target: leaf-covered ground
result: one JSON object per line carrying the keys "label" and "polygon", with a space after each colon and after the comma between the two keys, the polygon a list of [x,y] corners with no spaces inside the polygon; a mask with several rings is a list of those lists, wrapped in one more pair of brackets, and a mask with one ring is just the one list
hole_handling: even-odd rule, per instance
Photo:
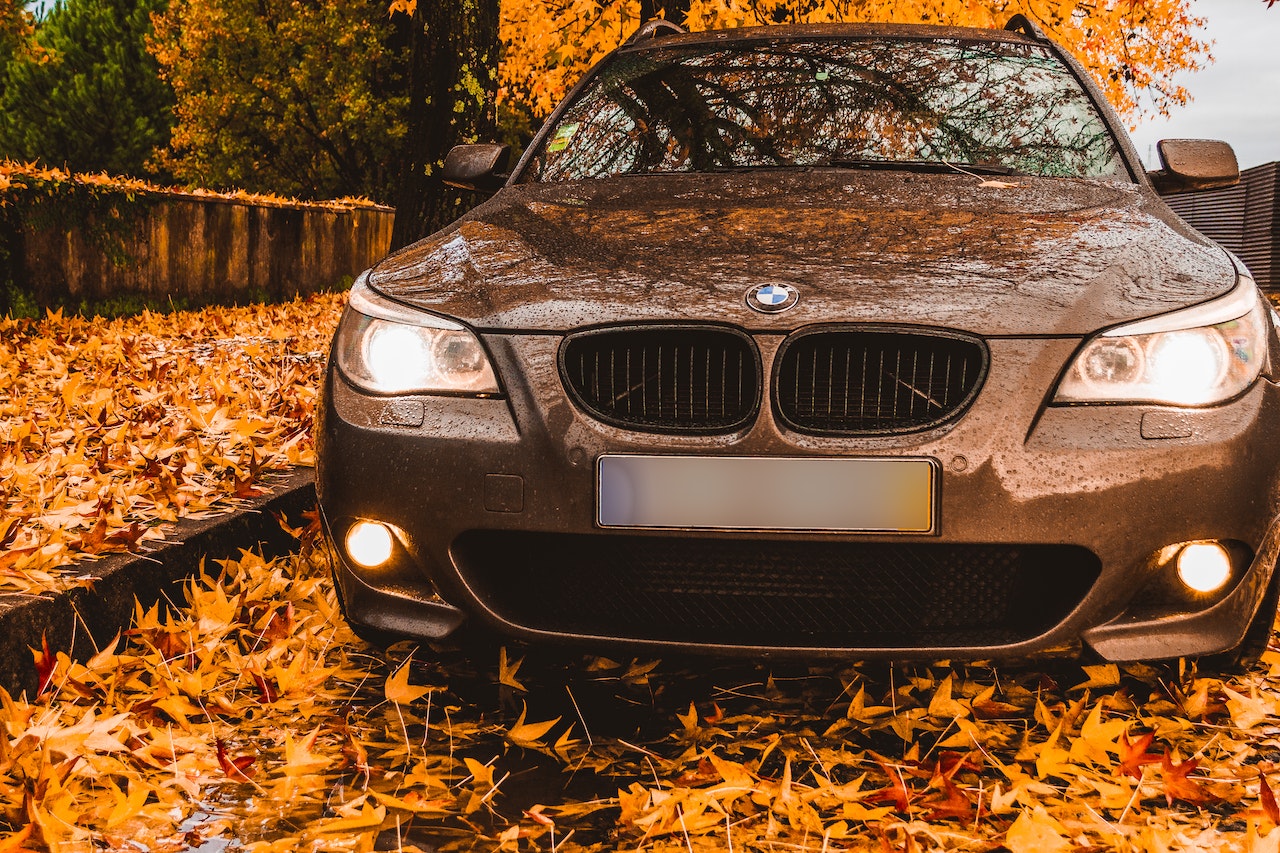
{"label": "leaf-covered ground", "polygon": [[37,592],[79,582],[80,571],[64,567],[89,555],[137,549],[144,541],[163,537],[163,522],[233,507],[237,499],[256,495],[269,472],[314,462],[310,431],[320,373],[344,295],[329,293],[278,305],[142,315],[109,321],[53,313],[40,320],[0,319],[0,592]]}
{"label": "leaf-covered ground", "polygon": [[38,698],[0,698],[0,850],[117,851],[328,850],[750,850],[1273,851],[1280,848],[1275,788],[1280,782],[1280,669],[1270,660],[1245,676],[1226,680],[1172,667],[813,666],[705,659],[656,661],[472,642],[458,647],[394,647],[387,653],[361,644],[341,622],[328,578],[328,553],[307,536],[298,555],[266,563],[252,553],[221,565],[221,578],[192,583],[189,608],[139,613],[132,631],[83,665],[42,651],[32,660],[43,680]]}
{"label": "leaf-covered ground", "polygon": [[[0,697],[0,850],[119,851],[328,850],[744,850],[1280,851],[1275,787],[1280,781],[1280,659],[1273,651],[1256,671],[1229,680],[1172,667],[803,666],[703,659],[659,661],[472,643],[464,647],[372,649],[352,636],[335,611],[325,550],[307,537],[298,555],[268,563],[249,553],[192,586],[189,608],[139,613],[133,629],[84,665],[41,650],[31,663],[43,677],[39,697]],[[105,321],[61,317],[0,324],[0,590],[35,590],[78,582],[76,558],[145,544],[175,517],[224,509],[257,490],[271,470],[311,462],[310,423],[323,354],[343,298],[327,295],[284,305]]]}

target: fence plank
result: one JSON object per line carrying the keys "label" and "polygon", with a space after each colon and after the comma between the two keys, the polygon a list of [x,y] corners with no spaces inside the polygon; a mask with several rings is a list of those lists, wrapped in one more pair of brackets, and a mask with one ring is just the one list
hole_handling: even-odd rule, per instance
{"label": "fence plank", "polygon": [[378,261],[389,249],[394,211],[384,207],[263,203],[167,192],[138,194],[95,212],[64,217],[41,215],[38,223],[24,223],[21,247],[24,286],[40,306],[132,296],[155,301],[173,300],[198,305],[265,299],[278,300],[331,288]]}

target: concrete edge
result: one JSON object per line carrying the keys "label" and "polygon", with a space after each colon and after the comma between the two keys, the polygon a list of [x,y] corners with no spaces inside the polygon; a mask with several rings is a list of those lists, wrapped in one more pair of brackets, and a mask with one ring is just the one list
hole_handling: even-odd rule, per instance
{"label": "concrete edge", "polygon": [[82,662],[131,625],[137,600],[145,609],[158,601],[182,602],[184,581],[198,574],[202,557],[208,569],[217,569],[211,561],[238,557],[240,550],[258,546],[266,557],[275,556],[291,551],[295,541],[278,523],[276,515],[284,515],[294,527],[300,525],[301,515],[315,504],[314,468],[295,468],[258,486],[269,493],[246,501],[241,506],[208,518],[179,520],[168,532],[166,541],[154,543],[154,549],[140,554],[123,553],[78,563],[76,569],[97,579],[92,586],[34,595],[16,593],[0,594],[0,686],[15,696],[24,691],[32,697],[39,683],[31,650],[40,648],[43,635],[53,652],[63,651]]}

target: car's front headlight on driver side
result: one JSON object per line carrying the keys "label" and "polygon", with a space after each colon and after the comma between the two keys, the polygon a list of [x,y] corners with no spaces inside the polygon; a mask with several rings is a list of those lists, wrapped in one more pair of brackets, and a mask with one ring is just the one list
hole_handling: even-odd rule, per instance
{"label": "car's front headlight on driver side", "polygon": [[1054,403],[1148,403],[1185,406],[1209,406],[1237,397],[1256,380],[1266,359],[1270,313],[1252,279],[1239,277],[1236,288],[1226,295],[1203,304],[1107,330],[1086,341],[1059,384]]}
{"label": "car's front headlight on driver side", "polygon": [[499,393],[493,370],[483,346],[475,334],[459,323],[401,305],[381,297],[368,286],[363,274],[351,288],[349,303],[340,323],[335,342],[335,355],[339,369],[355,385],[375,394],[406,394],[410,393],[484,395]]}

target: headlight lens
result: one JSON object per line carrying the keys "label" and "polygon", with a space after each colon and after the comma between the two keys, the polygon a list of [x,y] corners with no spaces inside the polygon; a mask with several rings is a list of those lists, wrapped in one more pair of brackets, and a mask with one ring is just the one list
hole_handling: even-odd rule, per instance
{"label": "headlight lens", "polygon": [[385,394],[425,393],[468,394],[495,394],[499,391],[490,362],[479,339],[461,324],[391,302],[371,291],[362,275],[352,287],[349,303],[340,323],[335,344],[338,367],[350,381],[367,391]]}
{"label": "headlight lens", "polygon": [[1056,403],[1142,402],[1191,406],[1208,405],[1228,400],[1246,390],[1258,376],[1267,356],[1268,310],[1252,280],[1240,276],[1237,287],[1228,295],[1198,306],[1108,330],[1087,341],[1058,386]]}

